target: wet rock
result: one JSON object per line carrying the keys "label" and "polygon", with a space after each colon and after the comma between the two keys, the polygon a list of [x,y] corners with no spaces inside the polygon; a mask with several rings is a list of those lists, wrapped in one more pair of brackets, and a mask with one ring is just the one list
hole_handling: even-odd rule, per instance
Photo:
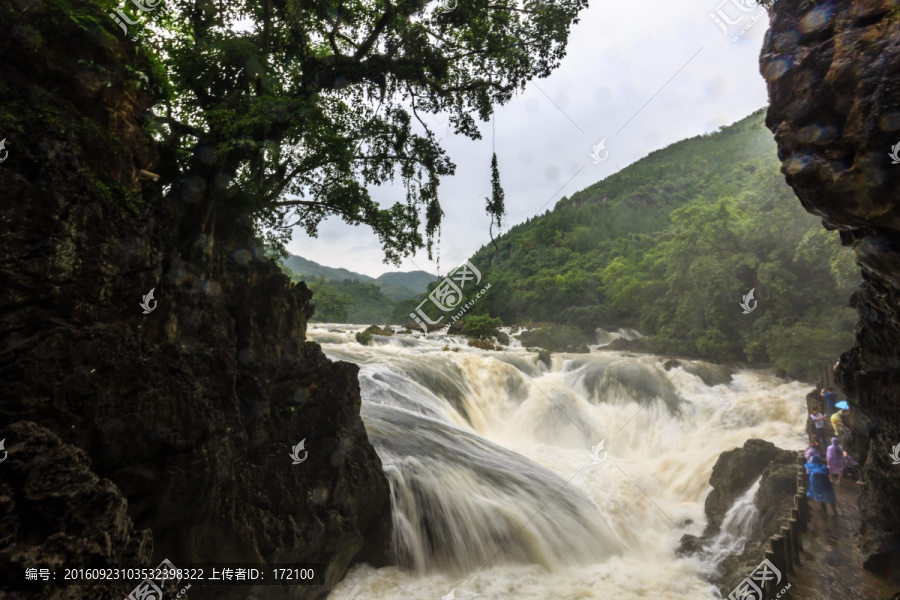
{"label": "wet rock", "polygon": [[[72,598],[73,587],[54,582],[43,585],[22,581],[26,568],[52,565],[55,569],[112,565],[144,565],[150,562],[153,544],[151,532],[137,531],[127,514],[128,502],[115,485],[92,471],[90,461],[83,451],[62,441],[56,434],[31,422],[19,421],[5,428],[8,455],[2,466],[0,481],[0,580],[13,585],[9,595],[0,590],[0,599]],[[96,598],[121,598],[121,586],[110,584],[84,587]]]}
{"label": "wet rock", "polygon": [[365,329],[365,331],[373,335],[391,336],[395,333],[392,328],[386,325],[384,328],[374,325],[372,325]]}
{"label": "wet rock", "polygon": [[548,369],[552,368],[552,357],[550,352],[545,350],[540,350],[538,353],[538,360],[543,363]]}
{"label": "wet rock", "polygon": [[730,383],[733,375],[733,370],[728,367],[700,361],[691,361],[683,364],[683,370],[699,377],[708,386],[712,386]]}
{"label": "wet rock", "polygon": [[684,534],[681,539],[679,547],[676,551],[676,555],[680,557],[691,555],[701,552],[703,549],[703,541],[700,537],[689,534]]}
{"label": "wet rock", "polygon": [[725,515],[740,497],[760,478],[760,486],[753,501],[759,514],[742,552],[725,558],[718,566],[716,573],[711,578],[725,597],[763,559],[766,545],[771,536],[779,532],[793,504],[793,498],[796,492],[797,466],[797,452],[783,450],[764,440],[752,439],[746,442],[743,447],[722,453],[714,466],[710,481],[712,488],[706,500],[705,509],[707,524],[702,536],[684,535],[676,552],[680,556],[701,553],[708,548],[720,532]]}
{"label": "wet rock", "polygon": [[864,280],[850,302],[859,311],[854,347],[843,354],[835,378],[859,414],[844,447],[863,463],[867,484],[860,495],[861,523],[858,539],[867,567],[884,574],[900,574],[900,512],[895,501],[900,495],[900,470],[890,464],[886,454],[900,441],[897,401],[900,391],[900,173],[890,155],[900,139],[900,108],[897,85],[900,56],[900,22],[896,17],[896,3],[854,1],[821,3],[783,2],[773,3],[771,25],[760,55],[760,69],[768,84],[770,103],[766,124],[774,132],[785,177],[807,211],[822,217],[825,228],[839,231],[842,243],[855,250]]}
{"label": "wet rock", "polygon": [[428,325],[426,322],[421,325],[413,321],[408,321],[404,326],[404,328],[413,332],[423,331],[422,327],[424,326],[427,330],[428,333],[441,330],[443,328],[440,324],[436,325]]}
{"label": "wet rock", "polygon": [[[719,532],[724,515],[740,496],[762,475],[764,470],[772,464],[796,466],[797,453],[780,449],[770,442],[756,439],[746,441],[743,447],[722,453],[714,466],[709,482],[713,489],[706,498],[705,509],[708,521],[704,534],[705,538]],[[794,467],[794,479],[796,479],[796,467]]]}

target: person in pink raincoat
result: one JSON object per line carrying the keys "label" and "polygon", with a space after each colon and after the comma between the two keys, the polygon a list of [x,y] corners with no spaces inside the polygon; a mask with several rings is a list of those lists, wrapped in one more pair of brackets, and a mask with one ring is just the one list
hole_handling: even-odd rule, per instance
{"label": "person in pink raincoat", "polygon": [[843,448],[841,446],[837,437],[833,437],[831,440],[831,445],[828,447],[826,456],[828,469],[831,475],[837,475],[837,483],[840,484],[845,465]]}

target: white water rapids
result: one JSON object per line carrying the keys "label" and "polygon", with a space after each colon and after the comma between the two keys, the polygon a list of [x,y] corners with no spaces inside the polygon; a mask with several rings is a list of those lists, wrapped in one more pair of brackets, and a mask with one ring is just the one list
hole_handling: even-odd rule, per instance
{"label": "white water rapids", "polygon": [[[711,561],[700,558],[676,559],[674,552],[683,533],[701,534],[705,521],[703,507],[712,468],[720,453],[742,445],[749,438],[766,439],[785,449],[802,449],[805,384],[781,380],[762,370],[738,370],[729,382],[711,386],[681,366],[666,372],[663,358],[592,349],[591,354],[554,354],[549,368],[520,346],[488,352],[468,347],[462,339],[436,334],[376,336],[371,347],[355,342],[353,325],[311,326],[309,333],[330,358],[359,364],[363,420],[391,484],[395,550],[403,566],[376,569],[364,564],[354,567],[330,595],[330,600],[489,599],[544,600],[639,599],[695,600],[717,598],[717,591],[702,578]],[[715,366],[694,362],[686,368],[695,373],[718,374]],[[603,440],[603,446],[592,459],[591,449]]]}

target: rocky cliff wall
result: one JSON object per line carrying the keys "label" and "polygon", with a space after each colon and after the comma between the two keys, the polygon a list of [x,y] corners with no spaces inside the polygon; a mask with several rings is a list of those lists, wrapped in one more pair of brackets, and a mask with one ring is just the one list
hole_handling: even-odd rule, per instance
{"label": "rocky cliff wall", "polygon": [[760,69],[768,85],[770,102],[766,123],[775,135],[783,172],[806,210],[822,217],[825,228],[840,231],[842,243],[855,249],[864,282],[850,300],[859,313],[854,346],[842,355],[836,379],[849,398],[855,418],[845,447],[865,464],[866,485],[860,497],[862,522],[857,541],[866,557],[866,567],[896,577],[900,574],[900,467],[889,458],[892,447],[900,442],[900,164],[889,155],[900,141],[900,3],[896,0],[869,0],[818,2],[779,0],[770,9],[772,23],[761,52]]}
{"label": "rocky cliff wall", "polygon": [[[359,415],[360,401],[356,366],[328,361],[317,345],[304,340],[311,295],[303,284],[292,285],[265,254],[245,217],[221,213],[213,216],[215,235],[200,236],[189,227],[190,192],[203,182],[187,181],[164,190],[140,171],[159,171],[154,143],[145,130],[153,67],[140,49],[122,37],[100,3],[53,0],[15,0],[0,7],[0,139],[6,138],[7,159],[0,165],[0,418],[9,458],[0,468],[0,581],[10,582],[35,561],[58,565],[162,562],[315,562],[327,566],[326,587],[289,587],[291,599],[323,597],[355,559],[382,560],[389,527],[389,487]],[[33,584],[0,592],[0,598],[123,598],[119,589]],[[189,598],[247,598],[247,589],[192,587]],[[288,452],[304,438],[308,459],[294,466]],[[145,315],[138,303],[153,287],[157,308]],[[277,586],[257,589],[256,598],[280,598]]]}
{"label": "rocky cliff wall", "polygon": [[678,551],[678,555],[694,555],[704,562],[711,561],[710,551],[720,533],[727,513],[758,479],[760,484],[753,501],[758,513],[743,547],[739,552],[724,557],[710,576],[724,598],[762,561],[771,535],[777,534],[792,506],[797,487],[797,453],[778,448],[770,442],[750,438],[742,447],[721,453],[713,469],[709,482],[712,488],[705,501],[706,526],[701,537],[684,534]]}

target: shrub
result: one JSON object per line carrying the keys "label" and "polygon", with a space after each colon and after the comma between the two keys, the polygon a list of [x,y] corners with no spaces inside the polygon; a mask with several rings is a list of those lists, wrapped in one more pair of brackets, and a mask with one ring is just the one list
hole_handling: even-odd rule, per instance
{"label": "shrub", "polygon": [[552,368],[552,362],[551,353],[546,350],[540,350],[538,353],[538,360],[544,363],[548,368]]}
{"label": "shrub", "polygon": [[500,333],[498,329],[502,324],[501,318],[493,318],[488,315],[473,315],[466,319],[463,329],[463,334],[469,337],[476,337],[480,342],[492,337],[497,337]]}
{"label": "shrub", "polygon": [[502,348],[489,341],[476,339],[477,338],[468,338],[468,345],[474,347],[486,350],[499,350]]}

